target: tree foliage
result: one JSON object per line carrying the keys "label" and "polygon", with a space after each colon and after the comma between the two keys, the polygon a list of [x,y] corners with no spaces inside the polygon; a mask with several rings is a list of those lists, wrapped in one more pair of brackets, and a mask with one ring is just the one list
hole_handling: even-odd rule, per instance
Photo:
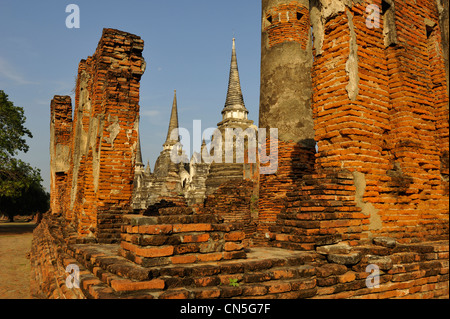
{"label": "tree foliage", "polygon": [[39,212],[46,212],[49,208],[49,204],[50,196],[44,189],[41,184],[42,179],[38,175],[40,170],[27,171],[35,176],[27,176],[23,177],[24,182],[22,182],[23,187],[17,190],[16,194],[13,196],[0,196],[0,212],[8,216],[9,220],[12,221],[14,216],[19,215],[30,215]]}
{"label": "tree foliage", "polygon": [[33,138],[31,132],[24,126],[26,119],[24,115],[24,111],[22,107],[14,106],[14,104],[8,100],[8,96],[0,89],[0,156],[13,156],[17,155],[19,151],[27,152],[29,148],[26,142],[25,137]]}
{"label": "tree foliage", "polygon": [[0,89],[0,213],[7,214],[12,220],[12,216],[20,214],[30,214],[38,211],[43,212],[48,209],[49,196],[45,191],[42,185],[42,180],[39,169],[33,167],[19,159],[15,158],[20,151],[27,152],[29,148],[26,142],[26,138],[32,138],[32,134],[25,126],[26,118],[22,107],[15,106],[4,92]]}

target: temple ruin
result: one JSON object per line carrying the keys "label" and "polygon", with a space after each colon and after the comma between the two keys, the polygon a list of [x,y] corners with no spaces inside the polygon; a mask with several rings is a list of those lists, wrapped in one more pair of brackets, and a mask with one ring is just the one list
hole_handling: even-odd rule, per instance
{"label": "temple ruin", "polygon": [[[153,171],[143,164],[139,133],[139,82],[145,71],[144,42],[140,37],[115,29],[104,29],[95,53],[79,64],[75,102],[66,96],[55,96],[51,103],[51,207],[35,230],[31,254],[33,295],[38,298],[137,298],[160,299],[263,298],[352,298],[373,299],[396,298],[448,298],[449,292],[449,172],[448,1],[436,0],[262,0],[261,21],[261,68],[259,128],[279,130],[277,140],[267,134],[256,161],[206,163],[199,154],[177,165],[170,160],[170,153],[178,143],[178,100],[175,92],[167,137]],[[248,117],[240,86],[235,43],[233,39],[228,93],[217,130],[257,128]],[[79,287],[67,286],[68,267],[80,269]],[[266,170],[270,163],[261,159],[274,155],[277,163],[275,171]],[[375,266],[379,285],[372,286],[368,280]],[[245,151],[253,146],[243,139]],[[210,152],[203,142],[201,154]]]}
{"label": "temple ruin", "polygon": [[[137,210],[144,210],[148,207],[166,198],[176,202],[185,201],[189,205],[202,205],[207,195],[212,194],[219,186],[228,181],[248,179],[255,175],[255,166],[249,168],[245,161],[236,161],[236,147],[233,148],[234,158],[230,161],[226,161],[225,147],[221,147],[220,154],[216,155],[220,157],[220,161],[215,161],[214,154],[214,141],[211,141],[210,151],[203,138],[200,153],[194,153],[190,159],[185,155],[180,143],[178,117],[178,104],[175,90],[168,128],[167,136],[160,154],[156,161],[153,174],[149,165],[145,167],[142,162],[142,151],[139,145],[137,150],[136,171],[134,189],[133,208]],[[222,111],[222,121],[217,124],[217,130],[222,138],[220,146],[225,145],[226,129],[239,129],[243,132],[248,129],[258,130],[248,118],[248,111],[245,106],[239,76],[235,40],[233,38],[232,54],[227,95],[224,107]],[[183,160],[179,163],[175,163],[171,158],[171,151],[179,146],[176,150]],[[244,147],[243,152],[245,153],[248,147]],[[251,176],[243,172],[252,173]]]}

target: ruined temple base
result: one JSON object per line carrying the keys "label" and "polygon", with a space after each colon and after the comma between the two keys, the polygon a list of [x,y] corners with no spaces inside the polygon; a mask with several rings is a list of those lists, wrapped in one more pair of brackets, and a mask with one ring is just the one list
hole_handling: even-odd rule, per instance
{"label": "ruined temple base", "polygon": [[[449,241],[441,241],[406,244],[400,244],[393,240],[386,239],[374,240],[373,244],[348,248],[345,244],[318,247],[315,251],[292,251],[278,248],[258,247],[248,249],[245,259],[152,267],[142,267],[119,255],[119,244],[77,244],[66,235],[59,218],[47,215],[35,230],[30,260],[32,265],[32,293],[35,298],[112,299],[146,298],[151,299],[177,299],[258,298],[281,299],[316,298],[361,298],[365,299],[410,298],[424,299],[449,297]],[[68,288],[66,267],[71,264],[77,265],[80,270],[80,288]],[[371,272],[366,272],[368,264],[376,264],[379,268],[379,288],[368,288]]]}

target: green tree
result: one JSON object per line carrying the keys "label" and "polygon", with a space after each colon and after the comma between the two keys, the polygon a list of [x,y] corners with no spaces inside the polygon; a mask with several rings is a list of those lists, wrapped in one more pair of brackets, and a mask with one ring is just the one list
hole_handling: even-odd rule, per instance
{"label": "green tree", "polygon": [[0,156],[12,156],[17,155],[18,151],[27,152],[29,148],[24,137],[28,136],[29,138],[33,137],[30,131],[24,127],[26,119],[24,115],[24,111],[22,107],[18,107],[8,100],[8,96],[0,89]]}
{"label": "green tree", "polygon": [[30,215],[39,212],[43,213],[49,209],[49,204],[50,196],[44,189],[41,184],[42,181],[39,170],[33,169],[27,169],[22,176],[20,183],[24,186],[17,190],[15,196],[0,196],[0,212],[8,216],[9,221],[13,221],[14,216],[21,215]]}
{"label": "green tree", "polygon": [[0,89],[0,213],[6,214],[11,221],[14,215],[34,213],[38,211],[43,212],[48,209],[49,196],[45,191],[42,185],[42,180],[39,169],[33,168],[28,164],[19,159],[15,158],[20,151],[27,152],[29,148],[26,142],[26,137],[32,138],[32,134],[25,126],[26,118],[22,107],[15,106],[4,92]]}

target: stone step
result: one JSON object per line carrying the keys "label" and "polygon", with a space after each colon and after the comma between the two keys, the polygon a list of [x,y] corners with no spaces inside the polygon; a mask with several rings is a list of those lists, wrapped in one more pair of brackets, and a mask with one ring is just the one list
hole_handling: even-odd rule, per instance
{"label": "stone step", "polygon": [[222,219],[220,216],[213,214],[198,214],[184,215],[167,214],[169,215],[155,216],[129,215],[124,215],[123,217],[124,225],[137,226],[155,225],[174,224],[190,224],[209,223],[213,224],[220,223]]}
{"label": "stone step", "polygon": [[[304,263],[315,262],[316,255],[312,253],[298,252],[283,253],[276,249],[264,248],[268,251],[273,251],[270,257],[260,258],[260,254],[267,255],[265,251],[256,251],[249,253],[251,259],[224,261],[219,263],[211,262],[173,266],[145,268],[117,255],[118,245],[72,245],[69,250],[83,269],[88,269],[92,275],[88,278],[82,278],[83,291],[93,298],[124,298],[129,294],[147,298],[165,298],[172,295],[182,287],[188,291],[187,296],[199,298],[206,296],[208,292],[221,298],[244,296],[254,296],[279,293],[285,293],[298,290],[298,287],[311,285],[315,277],[315,267]],[[201,294],[200,290],[207,291]]]}
{"label": "stone step", "polygon": [[258,284],[276,281],[276,282],[285,281],[298,283],[314,277],[315,273],[315,267],[308,265],[300,265],[302,266],[278,267],[262,271],[246,272],[241,272],[232,274],[228,274],[219,272],[219,269],[209,269],[208,272],[200,276],[178,276],[174,277],[168,276],[159,277],[165,281],[167,290],[168,289],[183,287],[198,287],[231,286],[239,286],[253,284]]}
{"label": "stone step", "polygon": [[[163,276],[170,277],[190,277],[213,276],[220,274],[225,275],[241,273],[251,273],[267,271],[273,269],[280,270],[284,267],[289,268],[302,266],[306,263],[316,261],[317,255],[313,253],[301,252],[289,252],[283,256],[261,257],[259,253],[251,251],[247,253],[247,259],[235,260],[216,262],[207,262],[199,264],[186,264],[178,266],[157,267],[149,268],[153,277]],[[299,273],[298,276],[306,275],[310,269],[308,266],[303,268],[298,268]],[[266,251],[271,251],[280,252],[277,248],[271,249],[267,248]],[[281,277],[281,272],[277,275]]]}
{"label": "stone step", "polygon": [[306,298],[314,296],[317,291],[315,278],[302,278],[304,279],[286,280],[273,280],[260,283],[252,283],[248,284],[244,283],[234,282],[230,284],[220,284],[216,286],[204,287],[196,287],[170,288],[164,292],[155,294],[155,297],[159,299],[169,299],[173,298],[182,299],[212,299],[221,298],[225,299],[236,298],[262,298],[287,299]]}

